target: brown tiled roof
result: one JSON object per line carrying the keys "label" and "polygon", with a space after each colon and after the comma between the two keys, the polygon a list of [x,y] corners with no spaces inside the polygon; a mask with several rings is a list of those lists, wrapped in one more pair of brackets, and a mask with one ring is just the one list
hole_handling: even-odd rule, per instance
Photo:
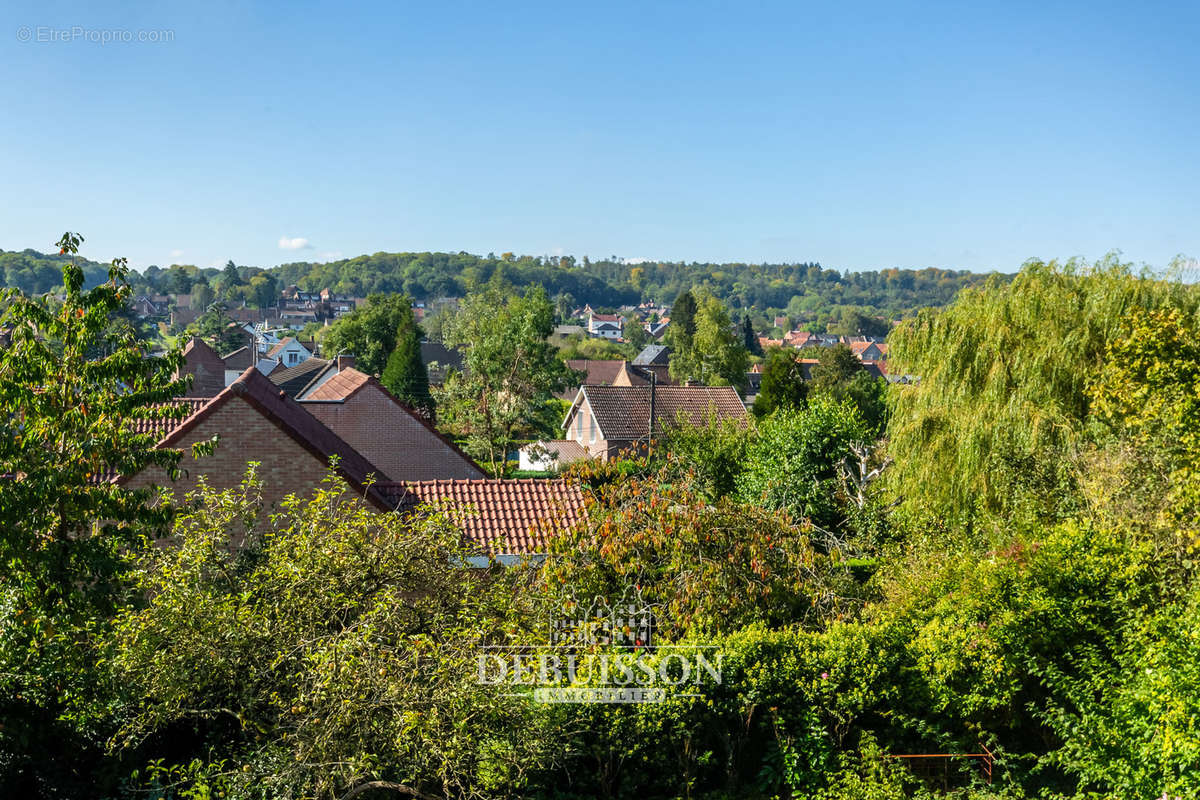
{"label": "brown tiled roof", "polygon": [[461,526],[470,540],[492,555],[543,553],[551,537],[569,528],[585,516],[585,505],[583,495],[578,484],[564,479],[546,480],[524,479],[518,480],[483,479],[479,480],[431,480],[388,485],[402,486],[420,501],[462,512]]}
{"label": "brown tiled roof", "polygon": [[[664,425],[670,426],[681,416],[691,424],[703,424],[711,413],[722,419],[733,419],[748,423],[748,411],[733,387],[660,386],[655,389],[655,435],[661,435]],[[588,401],[600,429],[601,438],[609,440],[636,440],[645,436],[649,425],[651,388],[647,386],[626,387],[584,386],[580,391]]]}
{"label": "brown tiled roof", "polygon": [[221,357],[227,369],[231,370],[235,369],[241,371],[255,363],[256,357],[247,346],[243,346]]}
{"label": "brown tiled roof", "polygon": [[364,493],[369,500],[385,510],[395,510],[404,499],[402,492],[383,492],[374,484],[368,489],[366,485],[370,475],[382,482],[388,478],[358,452],[290,398],[252,366],[219,394],[175,428],[158,443],[158,447],[170,447],[189,431],[226,403],[237,397],[242,398],[300,445],[326,463],[335,456],[339,459],[337,471],[356,491]]}
{"label": "brown tiled roof", "polygon": [[262,321],[265,316],[265,312],[257,308],[244,307],[227,309],[226,313],[229,318],[238,322],[245,323],[256,323]]}

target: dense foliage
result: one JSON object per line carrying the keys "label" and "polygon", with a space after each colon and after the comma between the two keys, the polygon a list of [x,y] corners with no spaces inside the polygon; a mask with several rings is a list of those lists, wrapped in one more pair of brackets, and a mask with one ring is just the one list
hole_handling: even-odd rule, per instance
{"label": "dense foliage", "polygon": [[[474,569],[452,513],[380,515],[331,483],[268,517],[259,506],[254,470],[238,491],[198,490],[162,548],[138,544],[169,521],[170,512],[116,504],[88,470],[144,463],[148,442],[110,420],[162,399],[161,363],[134,358],[130,343],[80,348],[113,326],[121,272],[94,294],[75,287],[62,309],[14,298],[12,324],[38,316],[42,337],[27,335],[3,354],[5,396],[14,410],[6,442],[0,666],[5,716],[0,733],[0,791],[15,796],[425,798],[925,798],[1188,798],[1200,793],[1200,587],[1197,577],[1200,445],[1200,292],[1193,286],[1140,276],[1110,259],[1095,266],[1031,264],[1010,284],[996,281],[906,325],[894,336],[895,354],[918,383],[889,387],[885,412],[844,353],[830,352],[801,392],[786,358],[767,354],[778,373],[774,407],[752,421],[679,428],[639,459],[579,463],[567,472],[584,487],[588,513],[536,563]],[[565,596],[611,596],[633,587],[658,610],[650,667],[666,669],[672,648],[702,649],[721,669],[654,703],[542,703],[475,678],[478,647],[531,648],[548,642],[547,616]],[[467,352],[467,370],[452,381],[441,409],[497,463],[563,375],[550,340],[556,304],[538,289],[515,295],[495,282],[472,294],[443,331]],[[58,564],[104,564],[51,553],[87,553],[93,542],[121,568],[55,574]],[[892,756],[937,754],[931,778]],[[703,331],[704,291],[697,291],[692,341]],[[75,593],[106,598],[50,608]],[[65,518],[81,535],[55,538]],[[57,395],[45,381],[61,381],[74,390]]]}
{"label": "dense foliage", "polygon": [[[96,751],[94,736],[108,721],[93,719],[87,705],[95,690],[92,637],[103,630],[114,607],[126,596],[124,580],[147,536],[164,533],[173,512],[151,488],[128,489],[110,480],[117,474],[131,474],[152,465],[174,472],[182,455],[177,451],[154,449],[155,436],[134,432],[127,423],[130,416],[180,418],[184,410],[161,403],[186,391],[186,384],[171,377],[180,360],[178,351],[163,359],[148,359],[136,334],[119,319],[129,297],[125,263],[118,258],[108,267],[108,281],[86,291],[84,269],[68,259],[59,274],[66,291],[61,302],[10,294],[0,324],[12,341],[0,353],[0,562],[0,794],[51,790],[69,792],[88,784],[87,770]],[[58,244],[66,259],[76,253],[82,237],[68,232]]]}

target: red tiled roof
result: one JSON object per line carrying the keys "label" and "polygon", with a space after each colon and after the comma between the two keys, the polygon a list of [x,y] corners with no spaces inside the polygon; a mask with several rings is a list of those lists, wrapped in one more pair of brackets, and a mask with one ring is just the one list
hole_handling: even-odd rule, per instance
{"label": "red tiled roof", "polygon": [[126,421],[127,425],[136,434],[151,434],[155,436],[156,441],[163,439],[173,430],[211,401],[211,398],[177,398],[167,403],[155,403],[150,408],[161,408],[167,405],[186,406],[188,410],[186,416],[182,418],[150,418],[138,416],[129,417]]}
{"label": "red tiled roof", "polygon": [[364,386],[369,382],[370,376],[355,369],[349,368],[339,372],[314,389],[303,395],[302,400],[345,400]]}
{"label": "red tiled roof", "polygon": [[519,480],[482,479],[478,480],[432,480],[383,485],[383,489],[402,487],[422,502],[463,513],[460,524],[468,538],[491,555],[544,553],[549,538],[569,528],[585,517],[585,503],[579,484],[562,479],[550,480],[523,479]]}
{"label": "red tiled roof", "polygon": [[[680,415],[693,426],[703,424],[709,415],[714,414],[721,419],[736,419],[747,425],[748,417],[745,405],[733,387],[680,386],[660,386],[655,389],[654,433],[661,436],[664,426],[674,424]],[[650,418],[651,387],[582,386],[581,393],[587,400],[601,432],[601,438],[609,440],[636,440],[646,436]]]}
{"label": "red tiled roof", "polygon": [[872,342],[855,341],[848,344],[848,346],[853,353],[860,356],[865,351],[874,346],[879,349],[878,345]]}

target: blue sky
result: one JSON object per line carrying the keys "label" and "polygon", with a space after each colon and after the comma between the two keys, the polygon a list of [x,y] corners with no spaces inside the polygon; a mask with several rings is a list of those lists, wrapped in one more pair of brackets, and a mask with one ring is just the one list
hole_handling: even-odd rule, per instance
{"label": "blue sky", "polygon": [[[0,249],[48,248],[65,228],[83,232],[91,259],[126,255],[135,267],[176,263],[269,265],[382,251],[437,250],[726,261],[816,261],[838,270],[929,266],[1012,271],[1028,257],[1096,257],[1117,248],[1130,260],[1161,266],[1177,254],[1200,255],[1200,4],[1190,3],[772,3],[201,3],[129,2],[107,10],[90,3],[9,2],[0,25],[0,185]],[[94,42],[103,31],[171,31],[170,42]]]}

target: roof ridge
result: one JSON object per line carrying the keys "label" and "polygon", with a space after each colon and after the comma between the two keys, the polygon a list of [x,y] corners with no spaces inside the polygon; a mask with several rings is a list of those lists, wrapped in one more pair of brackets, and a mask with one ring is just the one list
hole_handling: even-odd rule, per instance
{"label": "roof ridge", "polygon": [[289,435],[293,440],[328,464],[330,456],[338,456],[337,472],[370,500],[385,510],[395,510],[388,498],[375,488],[380,481],[367,481],[372,476],[387,477],[382,471],[258,371],[255,366],[251,366],[219,393],[158,442],[156,446],[169,446],[236,396],[241,397]]}

